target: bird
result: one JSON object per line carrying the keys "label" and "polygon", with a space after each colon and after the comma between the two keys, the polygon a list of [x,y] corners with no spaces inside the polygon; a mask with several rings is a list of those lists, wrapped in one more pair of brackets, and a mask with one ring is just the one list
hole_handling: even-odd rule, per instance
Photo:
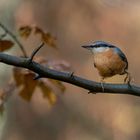
{"label": "bird", "polygon": [[83,45],[82,47],[87,49],[91,51],[93,55],[94,67],[97,68],[98,71],[100,76],[101,76],[101,80],[102,88],[104,88],[102,82],[103,84],[104,79],[107,78],[111,77],[115,75],[122,75],[126,74],[126,76],[124,80],[124,84],[126,81],[129,85],[130,84],[131,78],[130,73],[128,71],[128,61],[126,56],[119,47],[118,47],[107,42],[101,41],[96,41],[88,45]]}

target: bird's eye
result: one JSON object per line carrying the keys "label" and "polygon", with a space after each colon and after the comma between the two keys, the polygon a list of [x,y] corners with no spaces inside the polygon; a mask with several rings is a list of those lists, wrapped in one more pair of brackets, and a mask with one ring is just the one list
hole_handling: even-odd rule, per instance
{"label": "bird's eye", "polygon": [[98,48],[96,47],[100,47],[100,45],[96,44],[92,47]]}
{"label": "bird's eye", "polygon": [[108,44],[102,44],[102,46],[107,47],[108,47]]}

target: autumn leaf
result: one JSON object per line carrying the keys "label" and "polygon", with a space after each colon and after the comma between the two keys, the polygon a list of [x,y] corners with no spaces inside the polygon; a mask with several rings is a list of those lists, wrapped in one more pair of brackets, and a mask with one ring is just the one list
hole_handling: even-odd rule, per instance
{"label": "autumn leaf", "polygon": [[56,48],[56,38],[52,36],[49,32],[47,33],[46,33],[40,28],[36,26],[35,28],[35,32],[33,33],[38,34],[42,35],[41,36],[42,41],[48,45],[52,47]]}
{"label": "autumn leaf", "polygon": [[13,71],[14,78],[16,83],[17,87],[20,87],[22,84],[22,88],[19,92],[19,95],[24,99],[27,101],[30,101],[34,91],[35,91],[35,87],[37,86],[37,82],[39,81],[33,80],[33,79],[35,75],[34,73],[28,70],[24,70],[20,68],[14,68]]}
{"label": "autumn leaf", "polygon": [[32,29],[32,27],[28,26],[23,26],[21,27],[20,27],[18,31],[19,31],[19,34],[21,37],[28,38],[31,33]]}
{"label": "autumn leaf", "polygon": [[43,34],[42,35],[42,41],[48,45],[52,47],[56,48],[56,43],[55,45],[56,38],[55,38],[49,33],[45,33]]}
{"label": "autumn leaf", "polygon": [[57,48],[56,47],[56,38],[54,37],[48,32],[47,33],[42,30],[42,29],[37,26],[34,27],[26,25],[27,26],[23,26],[18,29],[20,30],[18,30],[21,37],[28,38],[32,31],[33,30],[34,30],[34,34],[40,34],[41,38],[42,41],[51,47]]}
{"label": "autumn leaf", "polygon": [[14,44],[12,41],[8,40],[0,40],[0,52],[2,52],[11,48]]}
{"label": "autumn leaf", "polygon": [[[31,98],[33,95],[35,91],[35,89],[38,85],[40,87],[43,94],[43,97],[48,99],[49,103],[52,105],[56,102],[57,98],[53,91],[52,90],[49,86],[48,79],[44,78],[46,79],[43,78],[39,80],[33,80],[33,79],[35,75],[35,74],[28,70],[24,70],[20,68],[14,68],[14,77],[16,84],[18,88],[22,90],[19,90],[19,94],[24,100],[29,101],[31,100]],[[41,60],[42,62],[42,59],[38,59]]]}
{"label": "autumn leaf", "polygon": [[[16,85],[17,86],[15,87],[19,89],[19,94],[21,98],[29,102],[29,100],[30,102],[32,97],[35,92],[36,87],[39,87],[41,89],[43,96],[43,97],[47,99],[50,105],[54,105],[56,103],[57,99],[57,97],[55,93],[54,92],[52,87],[53,86],[58,88],[62,91],[60,92],[64,92],[65,88],[65,87],[60,81],[52,80],[46,78],[42,78],[38,80],[33,80],[33,79],[35,75],[34,73],[28,70],[24,70],[21,68],[14,68],[14,77]],[[42,62],[42,59],[38,59],[41,60]],[[52,84],[52,86],[51,86],[50,84]]]}
{"label": "autumn leaf", "polygon": [[[64,84],[60,81],[54,80],[53,79],[41,78],[38,80],[33,80],[33,79],[35,76],[35,74],[31,71],[20,68],[14,68],[14,77],[16,84],[16,85],[20,90],[19,89],[19,94],[24,100],[29,101],[30,101],[32,97],[35,92],[35,88],[38,87],[41,89],[43,96],[43,97],[47,99],[50,104],[51,105],[55,104],[57,100],[57,96],[56,96],[55,92],[58,91],[62,93],[64,93],[64,92],[66,88]],[[35,57],[35,59],[34,60],[39,63],[45,67],[50,67],[57,70],[62,71],[66,71],[70,69],[70,64],[67,62],[63,60],[55,61],[57,60],[48,60],[47,58],[43,57]]]}
{"label": "autumn leaf", "polygon": [[33,94],[37,85],[37,81],[33,80],[34,75],[31,73],[27,73],[29,74],[24,75],[24,82],[23,87],[19,94],[21,97],[27,101],[30,101]]}
{"label": "autumn leaf", "polygon": [[34,27],[35,31],[34,33],[37,34],[43,34],[44,33],[42,29],[36,26]]}
{"label": "autumn leaf", "polygon": [[57,97],[56,96],[50,87],[45,84],[45,83],[41,81],[39,85],[39,86],[41,89],[44,97],[47,98],[50,104],[53,105],[56,103]]}
{"label": "autumn leaf", "polygon": [[62,92],[60,93],[64,93],[64,92],[66,88],[62,82],[57,80],[50,79],[48,80]]}
{"label": "autumn leaf", "polygon": [[17,86],[18,86],[22,85],[24,81],[24,77],[23,70],[20,68],[14,67],[13,70],[13,76]]}

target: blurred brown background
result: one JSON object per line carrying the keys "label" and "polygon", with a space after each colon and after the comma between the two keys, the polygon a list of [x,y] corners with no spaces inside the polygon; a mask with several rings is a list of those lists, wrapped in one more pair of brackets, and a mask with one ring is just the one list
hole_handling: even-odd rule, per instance
{"label": "blurred brown background", "polygon": [[[140,65],[139,57],[140,45],[140,1],[136,0],[91,0],[35,0],[0,0],[0,21],[15,33],[16,33],[17,28],[23,25],[37,25],[57,37],[57,45],[60,50],[56,50],[46,47],[45,47],[37,54],[40,55],[45,56],[49,59],[65,60],[70,63],[75,74],[88,79],[99,81],[99,77],[95,68],[93,68],[93,62],[90,53],[79,46],[97,40],[103,40],[114,44],[120,47],[126,54],[129,62],[129,71],[134,79],[134,84],[139,85],[140,83],[139,73]],[[139,108],[140,102],[140,98],[128,95],[95,94],[97,95],[89,94],[88,95],[86,90],[68,84],[64,84],[68,87],[64,95],[60,95],[56,105],[50,107],[40,92],[36,92],[30,103],[28,103],[22,99],[15,93],[11,97],[6,104],[5,115],[6,113],[6,123],[3,128],[1,140],[80,140],[140,140],[140,124],[139,120],[140,116],[140,112]],[[1,64],[0,76],[1,78],[0,82],[1,87],[5,85],[9,79],[9,75],[11,74],[11,67]],[[29,54],[38,45],[38,41],[34,38],[25,41],[21,40]],[[107,80],[107,82],[123,82],[123,76],[116,76]],[[17,47],[10,52],[16,55],[20,51]]]}

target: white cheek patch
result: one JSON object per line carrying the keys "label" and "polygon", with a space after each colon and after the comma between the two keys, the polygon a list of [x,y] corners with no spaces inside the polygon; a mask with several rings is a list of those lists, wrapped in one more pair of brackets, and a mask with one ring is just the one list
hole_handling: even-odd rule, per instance
{"label": "white cheek patch", "polygon": [[92,51],[93,53],[97,53],[104,52],[108,51],[110,49],[107,47],[99,47],[97,48],[93,48]]}

